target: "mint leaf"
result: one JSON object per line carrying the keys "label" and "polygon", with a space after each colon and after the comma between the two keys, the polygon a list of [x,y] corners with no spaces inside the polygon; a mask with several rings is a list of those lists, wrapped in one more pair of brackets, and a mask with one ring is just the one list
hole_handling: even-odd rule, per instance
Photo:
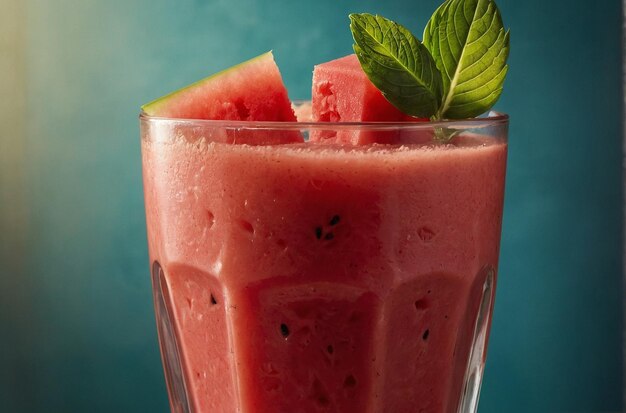
{"label": "mint leaf", "polygon": [[428,22],[426,27],[424,31],[423,40],[423,44],[428,48],[440,71],[443,69],[440,64],[441,58],[438,47],[437,49],[427,46],[433,44],[438,44],[439,40],[439,27],[441,23],[444,8],[445,8],[451,0],[447,0],[434,12],[432,16]]}
{"label": "mint leaf", "polygon": [[404,27],[380,16],[363,13],[349,15],[351,22],[350,27],[355,42],[354,49],[363,69],[372,83],[380,90],[389,102],[408,115],[419,117],[430,117],[436,114],[441,105],[442,97],[442,75],[437,68],[436,64],[426,47]]}
{"label": "mint leaf", "polygon": [[504,30],[502,19],[494,0],[448,0],[435,11],[424,32],[424,44],[429,50],[443,76],[443,97],[441,105],[436,115],[437,118],[469,118],[477,116],[489,110],[500,97],[508,68],[506,63],[509,52],[509,32]]}

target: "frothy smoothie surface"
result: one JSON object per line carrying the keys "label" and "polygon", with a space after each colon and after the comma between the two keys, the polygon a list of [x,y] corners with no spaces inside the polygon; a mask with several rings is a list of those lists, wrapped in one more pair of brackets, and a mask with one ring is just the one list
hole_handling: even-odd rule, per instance
{"label": "frothy smoothie surface", "polygon": [[195,413],[456,413],[486,274],[497,267],[507,145],[495,139],[470,136],[448,145],[378,145],[347,147],[311,143],[262,146],[234,145],[180,137],[163,142],[142,138],[143,165],[150,257],[162,265],[166,284],[165,292],[181,358],[185,382]]}

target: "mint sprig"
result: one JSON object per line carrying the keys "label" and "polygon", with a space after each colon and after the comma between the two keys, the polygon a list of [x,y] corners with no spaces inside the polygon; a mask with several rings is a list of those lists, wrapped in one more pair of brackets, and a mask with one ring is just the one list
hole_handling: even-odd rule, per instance
{"label": "mint sprig", "polygon": [[493,0],[447,0],[432,16],[424,32],[424,44],[432,54],[442,75],[444,87],[444,97],[438,115],[447,118],[469,118],[477,116],[489,110],[500,97],[508,68],[506,63],[509,52],[509,32],[505,31],[500,13]]}
{"label": "mint sprig", "polygon": [[404,27],[385,18],[368,14],[350,14],[351,29],[355,43],[354,49],[365,72],[373,83],[394,106],[409,115],[434,119],[459,119],[475,117],[489,110],[500,97],[508,68],[506,63],[509,52],[509,32],[505,31],[500,13],[493,0],[446,0],[434,13],[425,29],[423,44]]}
{"label": "mint sprig", "polygon": [[442,79],[435,62],[426,48],[411,32],[404,27],[383,17],[366,14],[350,14],[350,26],[356,43],[354,49],[363,69],[373,83],[391,103],[405,113],[420,117],[428,117],[436,112],[442,98]]}

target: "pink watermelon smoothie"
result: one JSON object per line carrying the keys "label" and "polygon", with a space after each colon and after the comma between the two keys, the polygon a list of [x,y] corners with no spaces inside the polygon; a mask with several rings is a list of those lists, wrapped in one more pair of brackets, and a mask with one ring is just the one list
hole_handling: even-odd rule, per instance
{"label": "pink watermelon smoothie", "polygon": [[195,412],[218,413],[449,413],[456,412],[487,267],[497,268],[504,186],[506,143],[470,136],[454,145],[359,146],[347,147],[309,143],[265,146],[231,145],[180,136],[166,141],[143,136],[142,147],[150,259],[160,263],[165,273],[166,298],[173,310],[173,323],[188,394]]}

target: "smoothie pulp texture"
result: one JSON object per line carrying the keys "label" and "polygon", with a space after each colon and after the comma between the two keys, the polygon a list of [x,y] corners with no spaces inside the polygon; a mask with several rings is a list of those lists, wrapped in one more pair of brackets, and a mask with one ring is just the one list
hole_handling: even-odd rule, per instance
{"label": "smoothie pulp texture", "polygon": [[179,350],[185,384],[193,410],[199,413],[455,413],[462,389],[477,314],[486,278],[497,268],[503,202],[506,142],[472,135],[458,140],[453,144],[341,146],[314,143],[264,146],[233,145],[182,135],[156,140],[150,131],[142,137],[143,166],[150,258],[163,268],[163,292]]}

